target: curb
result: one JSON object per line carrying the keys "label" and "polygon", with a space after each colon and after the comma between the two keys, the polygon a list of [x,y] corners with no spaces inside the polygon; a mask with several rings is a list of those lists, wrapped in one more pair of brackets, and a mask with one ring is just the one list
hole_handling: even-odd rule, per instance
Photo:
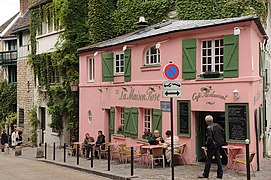
{"label": "curb", "polygon": [[70,168],[76,170],[85,172],[100,176],[109,178],[119,180],[131,180],[131,178],[137,178],[137,176],[129,177],[125,177],[117,175],[106,173],[108,172],[103,172],[91,169],[84,168],[79,166],[74,166],[62,163],[56,162],[51,161],[43,159],[41,159],[36,161],[39,161],[55,165],[61,166],[66,168]]}

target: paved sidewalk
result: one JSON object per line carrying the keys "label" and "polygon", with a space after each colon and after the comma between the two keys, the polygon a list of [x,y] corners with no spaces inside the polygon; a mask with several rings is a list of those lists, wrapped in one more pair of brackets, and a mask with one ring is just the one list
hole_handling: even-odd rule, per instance
{"label": "paved sidewalk", "polygon": [[[115,179],[131,179],[130,174],[130,164],[124,165],[125,164],[120,164],[116,161],[112,161],[111,166],[111,172],[107,171],[108,163],[107,165],[107,160],[94,160],[94,167],[90,169],[90,160],[88,160],[81,158],[80,159],[79,165],[76,165],[76,157],[70,156],[67,155],[66,163],[62,162],[64,157],[63,149],[56,148],[56,159],[57,160],[53,161],[52,148],[48,148],[47,158],[46,160],[43,158],[38,160],[46,161],[47,162],[80,170],[110,178]],[[171,168],[166,168],[156,167],[153,169],[136,164],[134,171],[135,179],[146,180],[158,179],[162,180],[171,179]],[[198,164],[188,165],[175,166],[175,179],[182,180],[190,180],[197,179],[197,176],[201,174],[204,167],[204,163],[196,163]],[[252,177],[253,180],[271,180],[271,159],[266,159],[261,162],[261,171],[256,172],[256,177]],[[245,172],[236,173],[231,170],[227,170],[229,171],[224,171],[223,179],[241,180],[245,180],[246,176]],[[20,158],[31,159],[36,160],[36,149],[38,148],[23,147],[22,156],[16,156]],[[212,163],[212,166],[209,179],[216,179],[216,165]],[[8,156],[14,156],[15,153],[13,149]],[[1,157],[5,154],[0,153]]]}

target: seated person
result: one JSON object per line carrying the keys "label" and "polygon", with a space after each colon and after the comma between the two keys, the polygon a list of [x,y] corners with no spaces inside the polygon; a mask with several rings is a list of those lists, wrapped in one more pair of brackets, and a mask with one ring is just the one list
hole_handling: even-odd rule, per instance
{"label": "seated person", "polygon": [[[166,153],[165,151],[167,165],[169,165],[169,163],[171,160],[171,140],[172,132],[169,130],[166,131],[166,136],[167,138],[164,143],[163,146],[166,150]],[[179,152],[180,148],[179,138],[178,137],[173,135],[173,143],[174,153],[175,153]]]}
{"label": "seated person", "polygon": [[97,142],[96,140],[95,149],[95,157],[98,158],[98,151],[100,147],[104,142],[105,144],[105,137],[100,129],[98,132]]}
{"label": "seated person", "polygon": [[150,145],[157,145],[163,143],[164,143],[164,141],[162,137],[160,135],[158,130],[155,130],[154,133],[154,135],[149,137],[149,140],[148,141]]}
{"label": "seated person", "polygon": [[91,146],[89,143],[90,142],[94,142],[94,138],[89,135],[89,133],[86,133],[85,136],[83,143],[83,154],[85,155],[85,150],[86,152],[86,156],[84,156],[88,159],[89,159],[90,150]]}

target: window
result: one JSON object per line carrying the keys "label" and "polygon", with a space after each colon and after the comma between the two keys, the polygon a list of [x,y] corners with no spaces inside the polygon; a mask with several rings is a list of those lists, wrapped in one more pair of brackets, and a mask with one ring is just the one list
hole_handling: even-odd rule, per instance
{"label": "window", "polygon": [[22,127],[24,126],[24,109],[20,108],[19,109],[19,126]]}
{"label": "window", "polygon": [[11,83],[16,83],[17,81],[17,66],[15,66],[11,65],[13,66],[8,66],[8,82]]}
{"label": "window", "polygon": [[145,65],[151,65],[160,64],[160,50],[158,49],[154,46],[150,48],[149,48],[146,53],[145,60]]}
{"label": "window", "polygon": [[89,58],[88,61],[88,81],[93,81],[94,79],[94,58]]}
{"label": "window", "polygon": [[215,72],[215,71],[219,72],[223,72],[223,66],[224,44],[223,39],[215,39],[217,40],[212,40],[202,41],[202,73],[209,71]]}
{"label": "window", "polygon": [[115,74],[123,74],[124,72],[124,53],[122,52],[117,52],[119,53],[114,53],[114,60]]}
{"label": "window", "polygon": [[120,108],[120,126],[122,129],[123,131],[124,127],[124,108]]}
{"label": "window", "polygon": [[144,109],[144,123],[143,127],[144,133],[149,132],[153,131],[152,130],[151,127],[152,129],[152,110],[150,109]]}
{"label": "window", "polygon": [[6,48],[5,46],[6,51],[12,51],[17,50],[17,41],[16,40],[12,40],[10,41],[6,41]]}

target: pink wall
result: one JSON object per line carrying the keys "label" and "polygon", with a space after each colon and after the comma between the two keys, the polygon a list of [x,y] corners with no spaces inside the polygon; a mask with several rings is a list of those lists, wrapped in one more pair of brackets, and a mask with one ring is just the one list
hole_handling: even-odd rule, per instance
{"label": "pink wall", "polygon": [[[80,140],[82,140],[85,132],[90,132],[91,136],[97,137],[97,130],[104,130],[108,142],[108,114],[106,110],[111,108],[109,107],[139,107],[139,120],[138,128],[139,138],[143,133],[143,122],[141,121],[143,114],[142,108],[151,108],[160,109],[160,101],[168,101],[169,99],[162,97],[162,83],[165,79],[162,72],[165,65],[170,61],[176,63],[182,70],[182,39],[197,38],[197,76],[201,74],[200,58],[201,60],[200,41],[204,39],[221,38],[227,34],[233,34],[233,28],[237,26],[242,30],[239,36],[239,78],[226,78],[222,80],[208,80],[202,81],[197,78],[196,80],[182,80],[182,97],[174,100],[174,131],[176,134],[177,128],[177,100],[191,100],[191,137],[180,137],[180,143],[187,143],[187,148],[185,154],[186,162],[191,163],[196,162],[196,130],[195,123],[196,119],[194,111],[216,111],[225,112],[225,103],[249,103],[251,150],[255,150],[254,109],[259,107],[262,101],[262,96],[258,93],[262,92],[261,79],[259,76],[259,50],[258,45],[262,40],[258,30],[253,22],[245,22],[243,23],[235,24],[190,31],[175,33],[133,42],[126,44],[131,50],[131,56],[132,68],[131,73],[132,81],[127,83],[123,83],[123,77],[115,77],[114,82],[102,82],[101,53],[106,52],[122,51],[122,45],[100,50],[95,58],[95,82],[87,82],[87,57],[93,57],[94,51],[80,54]],[[147,68],[143,67],[144,61],[144,53],[148,48],[158,42],[162,42],[160,47],[161,63],[161,67],[153,67]],[[143,101],[121,100],[121,94],[126,92],[121,88],[124,87],[130,92],[132,88],[138,93],[143,93],[147,92],[149,87],[153,87],[155,90],[154,94],[158,97],[160,95],[157,101]],[[196,96],[200,91],[201,87],[211,86],[211,90],[225,98],[200,98],[197,100]],[[170,128],[170,114],[163,111],[162,134],[165,138],[164,132]],[[115,129],[117,129],[119,122],[119,113],[117,108],[116,108],[115,119]],[[232,91],[238,89],[240,96],[239,100],[234,100]],[[88,122],[88,112],[90,109],[93,114],[93,119],[91,123]],[[134,140],[130,138],[114,137],[121,141],[129,142]],[[260,145],[260,157],[262,158],[263,145],[261,140]],[[257,96],[257,100],[254,105],[254,96]],[[207,103],[209,102],[214,103],[213,105]],[[99,88],[103,92],[98,92]]]}

